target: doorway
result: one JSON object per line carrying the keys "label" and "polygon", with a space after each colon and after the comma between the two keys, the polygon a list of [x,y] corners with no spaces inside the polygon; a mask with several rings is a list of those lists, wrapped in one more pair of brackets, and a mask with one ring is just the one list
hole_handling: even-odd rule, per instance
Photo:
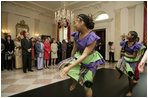
{"label": "doorway", "polygon": [[105,48],[106,44],[106,29],[95,29],[97,30],[93,30],[96,34],[98,36],[101,38],[100,44],[101,42],[101,44],[97,46],[96,50],[102,55],[105,60],[105,56],[106,52],[105,53],[106,49],[106,46]]}

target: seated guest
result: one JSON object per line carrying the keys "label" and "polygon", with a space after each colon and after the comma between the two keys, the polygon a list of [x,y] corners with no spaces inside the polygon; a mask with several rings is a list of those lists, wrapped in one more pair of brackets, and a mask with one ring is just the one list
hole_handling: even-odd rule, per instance
{"label": "seated guest", "polygon": [[44,50],[44,45],[41,41],[41,37],[37,37],[36,39],[37,41],[35,47],[36,45],[36,51],[37,55],[36,53],[37,61],[37,69],[43,69],[43,64]]}

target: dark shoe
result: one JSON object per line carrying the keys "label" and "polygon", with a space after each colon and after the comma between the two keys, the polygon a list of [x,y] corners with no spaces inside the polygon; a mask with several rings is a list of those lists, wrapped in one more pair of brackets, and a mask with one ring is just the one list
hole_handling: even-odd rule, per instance
{"label": "dark shoe", "polygon": [[27,71],[33,72],[33,70],[29,70]]}
{"label": "dark shoe", "polygon": [[28,72],[24,71],[22,72],[26,73]]}

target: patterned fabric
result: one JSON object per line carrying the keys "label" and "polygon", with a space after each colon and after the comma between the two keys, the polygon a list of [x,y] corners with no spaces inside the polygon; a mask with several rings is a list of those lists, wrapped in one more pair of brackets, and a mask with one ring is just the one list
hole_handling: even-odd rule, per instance
{"label": "patterned fabric", "polygon": [[[71,69],[68,73],[68,77],[69,76],[74,79],[82,86],[86,89],[90,89],[93,83],[93,78],[95,74],[97,67],[97,66],[102,64],[106,62],[105,61],[100,53],[96,51],[95,51],[89,55],[80,63],[76,66]],[[100,37],[99,37],[93,32],[91,32],[86,36],[80,40],[79,39],[79,32],[75,32],[70,35],[74,36],[74,40],[76,41],[77,51],[74,56],[75,57],[72,57],[62,61],[58,64],[58,68],[61,70],[66,66],[68,66],[74,63],[82,54],[82,53],[86,47],[92,43],[96,40],[98,44],[99,40],[100,42]]]}
{"label": "patterned fabric", "polygon": [[144,52],[145,47],[146,48],[143,44],[139,43],[135,42],[137,43],[135,43],[130,47],[127,46],[127,42],[123,41],[121,42],[120,43],[121,47],[125,49],[125,54],[131,55],[135,52],[137,52],[137,56],[134,58],[130,58],[123,56],[118,62],[116,66],[116,68],[123,72],[125,74],[132,79],[134,78],[135,71],[138,60],[139,62],[141,57],[140,55],[139,57],[140,51],[142,51],[141,54],[142,56]]}

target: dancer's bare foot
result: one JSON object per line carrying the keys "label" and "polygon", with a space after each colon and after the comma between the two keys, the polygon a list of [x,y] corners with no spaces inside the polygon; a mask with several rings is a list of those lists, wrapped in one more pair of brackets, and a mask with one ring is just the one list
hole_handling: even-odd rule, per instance
{"label": "dancer's bare foot", "polygon": [[132,92],[129,91],[126,95],[128,97],[132,96]]}
{"label": "dancer's bare foot", "polygon": [[135,84],[139,82],[137,80],[133,80],[133,84],[134,82]]}
{"label": "dancer's bare foot", "polygon": [[74,81],[73,83],[70,87],[69,90],[72,91],[75,89],[76,85],[76,83]]}

